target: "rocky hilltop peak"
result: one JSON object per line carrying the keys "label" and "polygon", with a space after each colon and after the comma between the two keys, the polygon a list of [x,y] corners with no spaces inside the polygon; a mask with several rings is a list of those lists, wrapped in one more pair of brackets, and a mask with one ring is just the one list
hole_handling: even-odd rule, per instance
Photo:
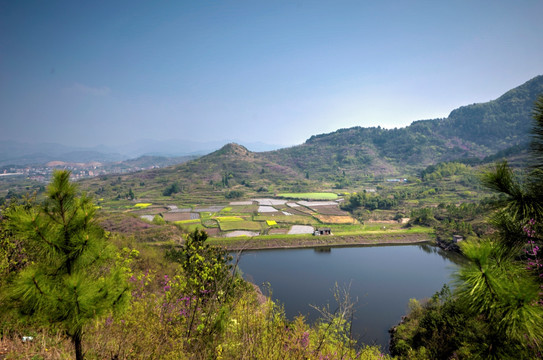
{"label": "rocky hilltop peak", "polygon": [[248,157],[248,156],[252,157],[253,153],[243,146],[236,143],[229,143],[225,145],[222,148],[211,154],[209,155],[231,155],[244,157]]}

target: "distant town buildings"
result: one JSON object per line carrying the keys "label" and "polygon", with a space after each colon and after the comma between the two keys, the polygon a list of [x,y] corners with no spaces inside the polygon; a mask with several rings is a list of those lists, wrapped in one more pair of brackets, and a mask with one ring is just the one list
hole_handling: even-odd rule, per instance
{"label": "distant town buildings", "polygon": [[154,165],[146,167],[128,166],[118,163],[103,165],[95,162],[87,164],[79,163],[75,164],[59,162],[53,162],[44,165],[22,166],[5,166],[0,168],[0,177],[11,176],[22,176],[35,181],[47,183],[50,179],[54,170],[69,170],[71,173],[71,180],[74,180],[111,174],[121,174],[157,168],[161,166]]}

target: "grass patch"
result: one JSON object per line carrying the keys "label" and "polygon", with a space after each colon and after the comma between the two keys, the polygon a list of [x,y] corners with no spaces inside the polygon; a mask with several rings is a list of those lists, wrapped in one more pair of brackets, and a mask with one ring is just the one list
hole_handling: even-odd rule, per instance
{"label": "grass patch", "polygon": [[241,221],[220,222],[219,224],[221,231],[241,230],[258,231],[262,230],[262,224],[258,222],[252,221],[247,221],[243,220]]}
{"label": "grass patch", "polygon": [[220,216],[213,218],[218,221],[220,222],[218,223],[229,222],[233,222],[244,221],[244,219],[238,216]]}
{"label": "grass patch", "polygon": [[212,219],[208,219],[204,221],[203,220],[202,223],[206,228],[218,228],[219,226],[217,221]]}
{"label": "grass patch", "polygon": [[189,224],[183,227],[187,230],[187,231],[192,232],[196,230],[204,230],[204,232],[206,228],[202,226],[202,225],[198,223],[199,224]]}
{"label": "grass patch", "polygon": [[357,230],[352,229],[349,231],[336,231],[332,230],[334,234],[339,236],[360,235],[367,235],[365,234],[388,236],[392,235],[405,234],[425,234],[434,235],[434,229],[430,228],[418,226],[414,226],[409,228],[388,228],[388,227],[384,229],[380,228],[370,227],[365,226],[361,229]]}
{"label": "grass patch", "polygon": [[334,193],[326,193],[312,192],[310,193],[283,193],[276,195],[279,197],[292,199],[305,200],[336,200],[338,197],[338,195]]}
{"label": "grass patch", "polygon": [[332,231],[334,234],[339,233],[359,232],[363,230],[364,230],[364,225],[358,224],[330,224],[326,227],[330,227]]}
{"label": "grass patch", "polygon": [[349,216],[344,216],[324,215],[318,214],[314,216],[323,223],[330,224],[356,224],[357,220]]}

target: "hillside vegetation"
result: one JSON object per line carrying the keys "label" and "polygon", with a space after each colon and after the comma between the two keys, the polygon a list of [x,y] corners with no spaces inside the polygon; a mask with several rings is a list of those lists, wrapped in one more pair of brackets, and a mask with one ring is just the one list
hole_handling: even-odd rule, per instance
{"label": "hillside vegetation", "polygon": [[[417,176],[428,166],[443,162],[457,161],[470,164],[494,161],[502,157],[524,156],[529,132],[532,126],[532,106],[538,94],[543,92],[543,76],[538,76],[493,101],[465,106],[452,111],[448,118],[413,122],[410,126],[398,129],[370,128],[356,127],[338,130],[332,133],[313,136],[303,144],[270,152],[254,153],[237,144],[228,144],[219,150],[195,160],[176,166],[121,176],[121,184],[130,183],[134,192],[142,183],[143,197],[150,195],[157,197],[169,186],[174,186],[169,195],[175,194],[178,199],[187,202],[202,202],[235,190],[229,198],[259,195],[272,195],[278,192],[302,192],[337,189],[350,189],[381,181],[388,177],[402,177]],[[83,184],[94,192],[103,187],[108,196],[125,196],[118,191],[107,192],[104,184],[116,178],[112,175],[103,177],[102,181],[90,180]],[[203,198],[194,195],[206,193]]]}
{"label": "hillside vegetation", "polygon": [[84,196],[78,196],[76,187],[68,182],[69,172],[57,172],[47,191],[46,202],[40,204],[31,199],[12,203],[3,210],[0,219],[0,331],[0,357],[12,359],[208,359],[333,359],[389,359],[377,347],[358,344],[351,337],[352,306],[338,298],[340,310],[332,313],[323,308],[323,318],[310,326],[301,316],[293,320],[286,319],[282,308],[262,295],[257,288],[241,278],[226,251],[208,245],[206,232],[195,231],[187,236],[181,247],[164,249],[146,246],[132,236],[106,232],[96,224],[94,205]]}
{"label": "hillside vegetation", "polygon": [[367,176],[371,174],[405,174],[439,162],[485,157],[528,142],[528,134],[532,126],[532,107],[539,93],[543,93],[543,76],[539,76],[510,91],[497,99],[486,103],[468,105],[452,111],[446,119],[440,119],[416,121],[404,128],[386,129],[379,127],[366,128],[360,127],[341,129],[331,133],[313,136],[301,145],[264,154],[279,164],[287,164],[303,173],[308,171],[310,176],[329,178],[342,170],[349,174]]}

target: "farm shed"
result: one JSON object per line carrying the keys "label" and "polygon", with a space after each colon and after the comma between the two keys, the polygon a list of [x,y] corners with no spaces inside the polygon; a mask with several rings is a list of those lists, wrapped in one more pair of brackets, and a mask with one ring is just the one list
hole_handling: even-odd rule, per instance
{"label": "farm shed", "polygon": [[327,235],[331,235],[331,229],[329,228],[317,228],[314,233],[315,236]]}
{"label": "farm shed", "polygon": [[453,242],[456,243],[461,242],[463,239],[463,237],[459,235],[453,235]]}

